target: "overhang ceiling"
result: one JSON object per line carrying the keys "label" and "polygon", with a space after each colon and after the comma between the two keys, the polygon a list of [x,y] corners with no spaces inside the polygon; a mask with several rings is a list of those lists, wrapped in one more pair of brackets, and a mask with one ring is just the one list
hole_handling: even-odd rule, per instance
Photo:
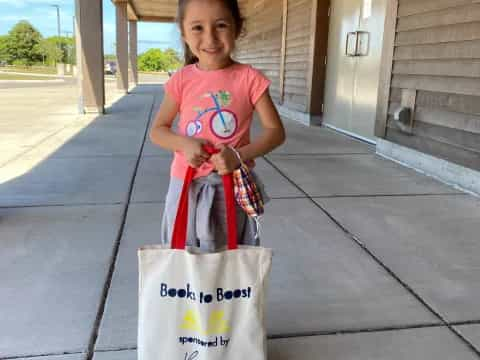
{"label": "overhang ceiling", "polygon": [[149,22],[175,22],[178,0],[112,0],[113,3],[128,3],[127,10],[129,20],[133,20]]}
{"label": "overhang ceiling", "polygon": [[[128,19],[131,20],[154,22],[175,22],[178,0],[112,0],[114,3],[127,2],[128,6]],[[240,7],[244,8],[248,0],[239,0]]]}

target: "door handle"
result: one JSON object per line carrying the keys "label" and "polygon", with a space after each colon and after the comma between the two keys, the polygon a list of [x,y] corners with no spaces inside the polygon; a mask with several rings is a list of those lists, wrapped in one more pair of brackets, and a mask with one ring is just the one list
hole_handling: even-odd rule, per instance
{"label": "door handle", "polygon": [[[345,49],[345,55],[349,57],[367,56],[369,52],[370,33],[365,31],[357,31],[353,32],[348,32],[347,35]],[[354,40],[354,48],[352,45],[352,41],[350,40]]]}
{"label": "door handle", "polygon": [[[358,39],[357,32],[348,32],[347,35],[346,40],[345,51],[345,55],[349,57],[352,57],[357,56],[358,44]],[[352,50],[351,44],[352,44],[350,40],[353,35],[355,37],[354,40],[355,41],[353,51]]]}
{"label": "door handle", "polygon": [[356,31],[357,41],[356,47],[356,51],[355,55],[358,56],[367,56],[369,52],[370,37],[370,33],[366,31]]}

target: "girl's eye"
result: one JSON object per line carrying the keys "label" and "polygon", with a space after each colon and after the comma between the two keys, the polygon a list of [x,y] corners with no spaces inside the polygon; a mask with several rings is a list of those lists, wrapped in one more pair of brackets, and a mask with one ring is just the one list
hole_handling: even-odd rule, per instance
{"label": "girl's eye", "polygon": [[218,23],[217,26],[218,28],[223,29],[228,27],[228,24],[224,23]]}
{"label": "girl's eye", "polygon": [[192,27],[192,31],[197,32],[202,30],[202,26],[198,25]]}

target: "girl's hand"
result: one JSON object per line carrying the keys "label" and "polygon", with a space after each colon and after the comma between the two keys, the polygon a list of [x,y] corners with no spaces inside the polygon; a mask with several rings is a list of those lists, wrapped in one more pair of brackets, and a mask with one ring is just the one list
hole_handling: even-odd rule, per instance
{"label": "girl's hand", "polygon": [[203,144],[208,144],[208,141],[203,139],[193,138],[187,137],[185,143],[183,147],[183,152],[186,159],[190,166],[194,168],[198,168],[206,161],[211,157],[203,148]]}
{"label": "girl's hand", "polygon": [[213,164],[219,175],[224,175],[232,173],[236,169],[241,165],[241,164],[237,156],[233,150],[223,144],[221,144],[216,146],[217,149],[220,149],[220,152],[211,156],[210,161]]}

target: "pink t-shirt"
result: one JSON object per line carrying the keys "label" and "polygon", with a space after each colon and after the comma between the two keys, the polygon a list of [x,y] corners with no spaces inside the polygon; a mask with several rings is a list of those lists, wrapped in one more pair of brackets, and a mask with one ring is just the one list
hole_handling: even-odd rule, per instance
{"label": "pink t-shirt", "polygon": [[[165,91],[179,106],[180,115],[177,132],[182,135],[205,139],[214,145],[227,144],[235,148],[243,146],[250,143],[250,128],[255,104],[270,85],[270,81],[257,70],[249,65],[235,63],[223,69],[208,71],[201,70],[195,65],[187,65],[175,73],[165,85]],[[182,152],[175,152],[171,168],[171,176],[183,179],[185,175],[188,164]],[[207,161],[197,171],[195,177],[207,176],[215,168]]]}

